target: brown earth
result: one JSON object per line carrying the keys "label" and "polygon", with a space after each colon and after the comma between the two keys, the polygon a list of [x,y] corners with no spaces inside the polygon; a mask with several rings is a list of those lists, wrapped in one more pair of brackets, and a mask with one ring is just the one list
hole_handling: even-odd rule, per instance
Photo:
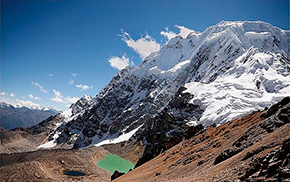
{"label": "brown earth", "polygon": [[[106,154],[113,153],[119,155],[135,164],[142,154],[144,147],[140,146],[132,146],[128,144],[127,145],[120,143],[121,144],[107,145],[103,147],[91,147],[80,149],[63,149],[41,150],[29,152],[16,153],[4,154],[0,154],[0,181],[105,181],[111,181],[111,174],[97,166],[97,162],[105,157]],[[62,171],[67,170],[75,170],[87,173],[87,175],[82,177],[70,177],[63,175]]]}
{"label": "brown earth", "polygon": [[132,182],[145,181],[180,181],[178,182],[200,181],[290,181],[290,120],[290,104],[288,99],[286,106],[279,106],[275,105],[268,110],[261,112],[253,112],[252,114],[222,125],[216,128],[213,126],[202,131],[190,139],[184,140],[175,146],[159,155],[155,158],[115,180],[116,181]]}
{"label": "brown earth", "polygon": [[[110,173],[105,171],[98,167],[97,168],[96,162],[103,158],[108,152],[100,147],[93,147],[78,150],[77,149],[63,150],[58,149],[50,150],[42,150],[31,152],[8,154],[1,154],[0,181],[110,181]],[[71,170],[76,170],[84,172],[88,175],[79,177],[69,177],[61,173],[66,169]]]}
{"label": "brown earth", "polygon": [[22,152],[26,152],[33,151],[37,150],[37,145],[38,147],[41,143],[46,142],[48,135],[53,131],[56,126],[57,123],[61,122],[59,114],[54,117],[50,117],[40,123],[39,124],[29,128],[16,128],[12,130],[8,130],[1,128],[0,129],[0,154],[4,154]]}
{"label": "brown earth", "polygon": [[[111,153],[116,154],[134,163],[136,163],[143,153],[144,147],[139,145],[134,145],[127,143],[122,143],[111,145],[106,145],[102,147],[89,147],[81,149],[58,149],[65,146],[61,146],[53,149],[46,150],[37,148],[41,143],[46,142],[49,134],[60,120],[58,114],[56,117],[47,119],[47,120],[33,127],[24,129],[22,128],[17,128],[13,130],[6,130],[0,127],[0,137],[1,141],[0,146],[0,181],[82,181],[110,181],[111,177],[110,173],[98,167],[97,162],[105,157],[106,154]],[[87,173],[87,175],[82,177],[68,177],[62,173],[66,170],[75,170]]]}

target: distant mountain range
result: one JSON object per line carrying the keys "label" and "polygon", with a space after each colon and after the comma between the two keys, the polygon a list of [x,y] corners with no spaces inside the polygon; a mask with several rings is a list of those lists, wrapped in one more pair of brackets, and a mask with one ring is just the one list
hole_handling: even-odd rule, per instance
{"label": "distant mountain range", "polygon": [[15,106],[8,104],[4,102],[0,102],[0,123],[1,127],[2,127],[9,130],[18,127],[22,127],[24,128],[29,127],[35,125],[39,123],[45,119],[51,116],[54,116],[58,111],[55,110],[51,108],[30,108],[22,106]]}

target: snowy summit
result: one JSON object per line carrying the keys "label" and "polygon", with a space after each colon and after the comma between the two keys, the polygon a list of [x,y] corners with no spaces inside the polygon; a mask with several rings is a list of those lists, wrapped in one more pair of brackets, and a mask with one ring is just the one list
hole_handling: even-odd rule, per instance
{"label": "snowy summit", "polygon": [[[119,72],[93,99],[85,97],[81,99],[67,111],[62,113],[63,121],[51,135],[58,134],[53,137],[55,143],[67,144],[78,148],[94,144],[98,145],[107,143],[103,141],[121,141],[118,137],[128,140],[128,135],[133,139],[141,139],[147,145],[148,133],[151,130],[149,124],[154,118],[158,118],[164,109],[174,118],[182,118],[182,121],[174,120],[166,131],[168,135],[177,130],[180,122],[184,122],[189,125],[201,124],[208,126],[214,123],[219,124],[229,121],[239,116],[247,114],[254,110],[262,109],[275,103],[285,97],[290,95],[290,64],[289,57],[290,31],[281,29],[260,21],[239,21],[235,22],[223,21],[216,25],[208,27],[204,32],[188,31],[186,35],[172,37],[159,51],[152,53],[144,59],[141,65],[134,67],[127,67]],[[192,111],[183,110],[173,104],[178,98],[189,94],[187,103],[194,106]]]}

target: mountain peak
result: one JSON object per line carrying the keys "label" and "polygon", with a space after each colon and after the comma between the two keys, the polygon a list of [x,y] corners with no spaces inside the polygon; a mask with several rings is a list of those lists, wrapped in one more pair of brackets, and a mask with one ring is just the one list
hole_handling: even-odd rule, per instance
{"label": "mountain peak", "polygon": [[[242,115],[246,114],[253,110],[262,109],[277,102],[290,93],[290,87],[289,34],[282,30],[264,22],[258,21],[223,21],[199,33],[195,32],[190,33],[186,38],[180,37],[171,38],[158,52],[151,53],[139,66],[124,68],[93,98],[89,96],[84,96],[63,113],[63,124],[52,133],[61,133],[54,137],[58,142],[70,144],[77,148],[99,143],[108,140],[123,141],[124,136],[129,133],[132,138],[142,139],[143,143],[149,143],[147,139],[153,135],[151,131],[160,131],[158,121],[164,121],[164,130],[165,136],[171,136],[172,132],[181,133],[185,129],[180,127],[191,123],[202,124],[207,126],[213,123],[220,124]],[[139,135],[134,135],[135,131]]]}

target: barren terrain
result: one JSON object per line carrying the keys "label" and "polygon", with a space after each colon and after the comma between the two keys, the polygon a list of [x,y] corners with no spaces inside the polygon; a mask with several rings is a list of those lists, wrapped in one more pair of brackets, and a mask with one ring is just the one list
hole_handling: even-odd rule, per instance
{"label": "barren terrain", "polygon": [[282,110],[279,105],[275,105],[268,110],[261,112],[254,112],[249,115],[220,126],[216,128],[215,126],[210,127],[188,140],[184,140],[177,145],[161,154],[155,158],[130,172],[116,179],[116,181],[135,181],[178,181],[182,182],[195,181],[221,181],[226,180],[247,181],[254,181],[266,179],[265,181],[290,181],[290,125],[289,121],[290,107],[289,98]]}

